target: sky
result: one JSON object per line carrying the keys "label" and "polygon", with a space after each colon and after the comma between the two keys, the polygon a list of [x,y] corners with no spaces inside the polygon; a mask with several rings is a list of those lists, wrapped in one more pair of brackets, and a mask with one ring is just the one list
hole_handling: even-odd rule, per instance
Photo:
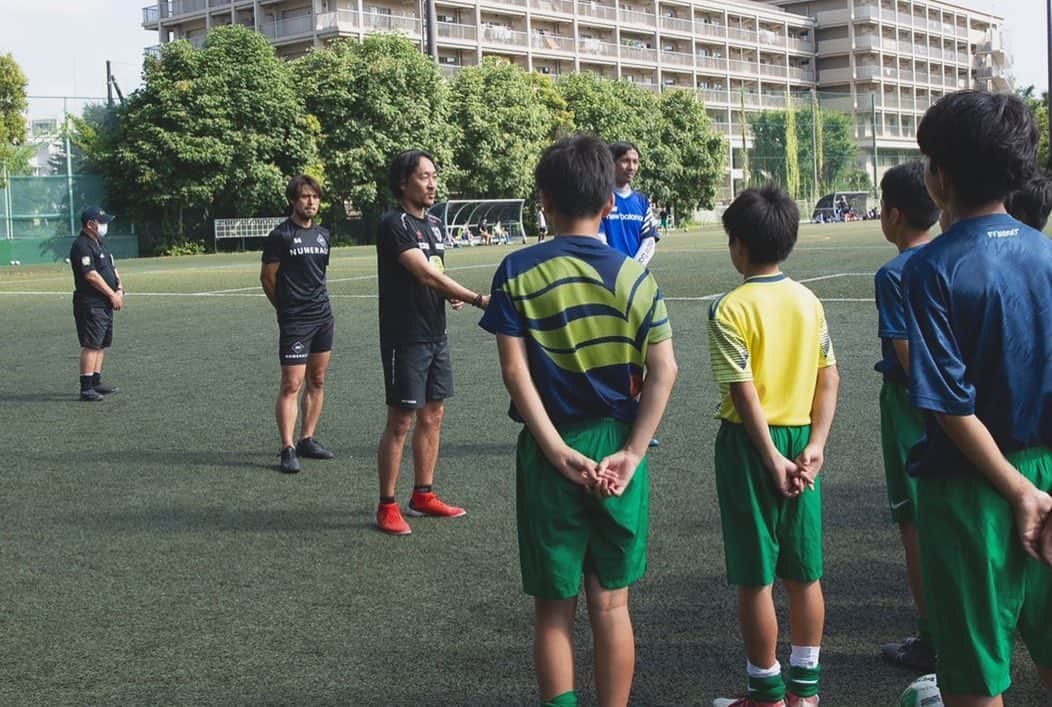
{"label": "sky", "polygon": [[[121,90],[126,94],[139,87],[143,49],[159,42],[156,32],[142,30],[142,8],[152,3],[148,0],[0,0],[0,54],[12,53],[29,81],[29,96],[77,96],[97,98],[106,96],[105,63],[109,59]],[[1036,85],[1039,93],[1047,88],[1047,68],[1045,0],[950,0],[956,4],[1005,16],[1006,43],[1014,56],[1013,72],[1017,86]],[[31,100],[30,117],[54,117],[61,113],[61,100],[35,100]],[[85,101],[69,101],[72,113]]]}

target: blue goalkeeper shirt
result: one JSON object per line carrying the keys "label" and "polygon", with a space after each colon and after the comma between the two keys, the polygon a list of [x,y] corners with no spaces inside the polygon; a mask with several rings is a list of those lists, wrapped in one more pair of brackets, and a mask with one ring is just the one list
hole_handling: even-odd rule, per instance
{"label": "blue goalkeeper shirt", "polygon": [[625,191],[614,191],[615,202],[614,207],[610,214],[601,221],[600,234],[604,236],[608,245],[631,258],[635,257],[643,240],[649,237],[659,240],[660,236],[647,196],[628,187]]}

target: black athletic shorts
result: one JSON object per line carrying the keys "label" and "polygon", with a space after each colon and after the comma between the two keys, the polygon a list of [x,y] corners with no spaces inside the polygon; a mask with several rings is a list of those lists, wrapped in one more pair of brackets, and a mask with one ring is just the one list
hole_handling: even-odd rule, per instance
{"label": "black athletic shorts", "polygon": [[322,322],[306,324],[298,322],[287,322],[279,324],[280,333],[279,338],[279,359],[282,366],[297,365],[306,365],[309,355],[328,352],[332,350],[334,335],[334,318]]}
{"label": "black athletic shorts", "polygon": [[406,344],[394,346],[382,346],[381,351],[384,373],[387,405],[408,409],[422,408],[426,402],[445,400],[454,394],[451,359],[447,339],[437,342]]}
{"label": "black athletic shorts", "polygon": [[74,315],[79,343],[83,348],[92,349],[106,349],[112,344],[113,324],[113,308],[107,304],[87,302],[81,302],[74,300]]}

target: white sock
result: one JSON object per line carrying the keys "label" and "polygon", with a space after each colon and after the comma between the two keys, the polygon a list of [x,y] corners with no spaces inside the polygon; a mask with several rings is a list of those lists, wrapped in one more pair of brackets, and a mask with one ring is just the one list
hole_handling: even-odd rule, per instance
{"label": "white sock", "polygon": [[791,645],[790,665],[812,669],[819,665],[820,646],[803,646]]}
{"label": "white sock", "polygon": [[765,669],[755,666],[747,659],[746,669],[748,677],[761,678],[769,678],[781,674],[781,667],[780,663],[776,661],[773,666]]}

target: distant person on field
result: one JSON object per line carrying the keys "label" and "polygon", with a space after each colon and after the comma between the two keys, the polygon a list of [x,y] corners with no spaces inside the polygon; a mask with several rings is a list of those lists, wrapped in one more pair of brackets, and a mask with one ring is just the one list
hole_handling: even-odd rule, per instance
{"label": "distant person on field", "polygon": [[891,662],[929,673],[935,671],[935,654],[924,601],[916,523],[916,498],[915,481],[905,472],[908,452],[924,433],[923,415],[908,401],[909,345],[902,285],[902,271],[908,260],[931,240],[933,227],[939,217],[939,208],[932,202],[924,182],[924,164],[913,160],[886,171],[881,181],[881,227],[885,238],[898,249],[898,254],[876,272],[874,283],[882,357],[874,368],[884,376],[879,399],[882,448],[888,499],[892,519],[898,524],[905,557],[909,587],[918,612],[916,636],[883,646],[883,656]]}
{"label": "distant person on field", "polygon": [[1043,231],[1047,224],[1052,206],[1052,185],[1046,175],[1036,175],[1026,182],[1024,187],[1010,194],[1005,201],[1005,208],[1008,213],[1018,220],[1039,231]]}
{"label": "distant person on field", "polygon": [[[322,192],[320,184],[309,175],[298,175],[287,184],[286,195],[291,211],[291,216],[272,230],[263,245],[260,279],[264,292],[276,311],[279,327],[279,359],[281,366],[281,378],[275,413],[281,444],[279,468],[283,473],[297,473],[300,469],[299,457],[330,460],[335,455],[314,438],[324,401],[324,383],[333,345],[334,321],[326,285],[326,272],[329,261],[330,236],[328,231],[313,222],[319,208]],[[297,407],[301,418],[300,436],[293,447],[293,439],[297,418]],[[300,394],[306,380],[306,389]]]}
{"label": "distant person on field", "polygon": [[113,312],[123,308],[124,294],[113,257],[104,245],[109,223],[116,218],[95,205],[81,212],[82,229],[70,248],[69,258],[74,280],[73,311],[80,348],[80,400],[94,402],[103,400],[104,396],[118,392],[119,388],[101,383],[105,349],[111,346],[113,333]]}
{"label": "distant person on field", "polygon": [[[800,707],[818,704],[821,644],[824,625],[824,602],[820,581],[823,571],[820,475],[825,449],[836,405],[839,377],[822,305],[812,291],[787,277],[779,268],[797,241],[799,217],[797,207],[785,192],[774,186],[743,191],[722,215],[733,265],[744,277],[744,282],[711,305],[709,316],[709,344],[713,375],[721,390],[720,425],[715,444],[715,471],[729,583],[738,587],[739,613],[747,660],[748,697],[715,699],[713,707]],[[778,627],[772,591],[775,578],[781,577],[789,598],[791,652],[787,688],[777,657]]]}
{"label": "distant person on field", "polygon": [[[537,187],[556,236],[546,243],[515,252],[504,259],[493,280],[491,305],[479,325],[496,335],[504,382],[511,396],[511,418],[525,424],[518,437],[516,460],[516,500],[520,563],[524,591],[535,598],[534,657],[541,702],[549,707],[578,705],[574,689],[573,628],[582,574],[593,634],[596,688],[601,705],[627,705],[635,664],[635,643],[628,607],[628,590],[645,572],[648,524],[648,488],[647,445],[665,410],[677,370],[665,304],[654,277],[638,263],[604,245],[597,235],[600,219],[610,207],[614,167],[607,147],[598,137],[578,136],[557,142],[545,150],[535,170]],[[612,318],[602,311],[613,307],[626,316]]]}
{"label": "distant person on field", "polygon": [[388,184],[399,205],[384,215],[378,227],[376,245],[379,292],[380,344],[388,415],[377,453],[380,497],[375,521],[379,530],[392,535],[408,535],[411,531],[394,497],[405,443],[412,427],[414,486],[406,511],[410,516],[459,517],[467,514],[464,509],[444,503],[433,491],[433,479],[438,457],[445,400],[453,395],[452,363],[446,332],[446,302],[459,311],[466,302],[484,310],[490,297],[466,288],[445,274],[442,222],[427,211],[435,203],[438,175],[433,156],[421,150],[408,150],[397,155],[389,165]]}
{"label": "distant person on field", "polygon": [[1000,695],[1009,687],[1015,635],[1020,632],[1046,688],[1052,692],[1052,549],[1038,540],[1052,510],[1052,250],[1052,240],[1005,213],[1004,198],[1024,187],[1035,171],[1038,131],[1030,111],[1016,95],[961,91],[945,96],[929,109],[918,126],[917,141],[926,162],[925,181],[935,204],[953,214],[953,227],[911,257],[902,276],[908,312],[910,401],[926,413],[925,437],[910,453],[910,473],[917,477],[917,517],[925,598],[936,650],[938,683],[946,705],[1003,705]]}
{"label": "distant person on field", "polygon": [[544,240],[548,231],[547,222],[543,208],[539,207],[536,213],[536,217],[538,232],[538,243]]}

